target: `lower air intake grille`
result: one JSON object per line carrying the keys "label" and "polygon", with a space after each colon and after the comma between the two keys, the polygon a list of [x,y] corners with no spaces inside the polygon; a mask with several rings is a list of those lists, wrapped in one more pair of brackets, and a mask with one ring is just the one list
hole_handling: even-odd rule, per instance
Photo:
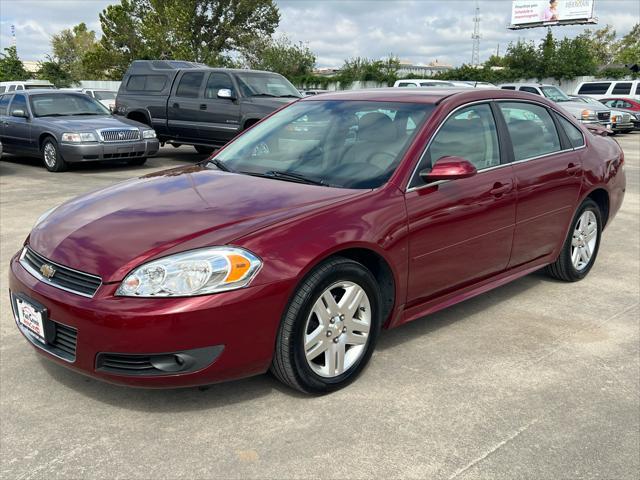
{"label": "lower air intake grille", "polygon": [[66,353],[75,361],[77,337],[77,330],[71,327],[54,322],[56,329],[56,334],[53,341],[51,343],[52,346]]}

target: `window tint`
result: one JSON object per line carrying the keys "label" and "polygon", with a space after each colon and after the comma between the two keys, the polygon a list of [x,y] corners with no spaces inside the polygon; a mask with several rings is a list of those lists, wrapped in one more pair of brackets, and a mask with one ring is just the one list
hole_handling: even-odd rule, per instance
{"label": "window tint", "polygon": [[0,93],[1,93],[5,92],[6,88],[5,86],[0,86]]}
{"label": "window tint", "polygon": [[16,87],[15,85],[11,85],[9,88],[10,93],[11,91],[15,91]]}
{"label": "window tint", "polygon": [[177,89],[176,95],[180,97],[197,98],[199,94],[200,85],[201,85],[204,77],[204,73],[200,72],[191,72],[183,74]]}
{"label": "window tint", "polygon": [[23,110],[25,113],[28,112],[27,107],[26,100],[24,96],[25,95],[15,95],[13,101],[11,102],[10,109],[10,115],[14,115],[12,114],[17,110]]}
{"label": "window tint", "polygon": [[436,161],[445,156],[457,156],[468,160],[479,170],[499,165],[500,161],[499,147],[496,127],[491,108],[486,103],[465,108],[455,113],[447,119],[433,139],[423,159],[418,171],[433,167]]}
{"label": "window tint", "polygon": [[546,108],[533,104],[517,102],[499,102],[498,104],[505,118],[513,145],[515,161],[531,158],[561,150],[558,134],[551,116]]}
{"label": "window tint", "polygon": [[608,100],[603,102],[604,105],[610,107],[614,107],[614,105],[618,102],[614,100]]}
{"label": "window tint", "polygon": [[231,79],[227,74],[215,72],[210,75],[206,85],[205,94],[205,98],[212,99],[217,98],[218,91],[221,89],[228,89],[233,91],[234,89]]}
{"label": "window tint", "polygon": [[628,108],[628,109],[632,108],[632,104],[630,102],[624,101],[622,103],[622,108]]}
{"label": "window tint", "polygon": [[581,131],[575,126],[570,122],[563,117],[559,115],[557,115],[559,122],[567,135],[570,141],[571,145],[575,148],[577,148],[584,145],[584,138]]}
{"label": "window tint", "polygon": [[640,82],[638,82],[637,84],[636,82],[635,95],[640,95]]}
{"label": "window tint", "polygon": [[407,82],[402,82],[398,84],[398,87],[416,87],[417,85],[415,83]]}
{"label": "window tint", "polygon": [[510,90],[515,90],[515,86],[502,86],[501,89]]}
{"label": "window tint", "polygon": [[131,75],[127,83],[127,90],[132,91],[141,91],[158,92],[163,90],[166,83],[166,77],[162,75]]}
{"label": "window tint", "polygon": [[18,85],[16,88],[16,90],[24,90],[24,87],[22,85]]}
{"label": "window tint", "polygon": [[530,93],[537,95],[540,95],[539,91],[536,89],[532,87],[528,87],[524,86],[522,87],[520,87],[520,91],[522,91]]}
{"label": "window tint", "polygon": [[605,95],[611,83],[609,82],[602,82],[600,83],[588,83],[581,86],[578,92],[579,95],[585,95],[594,94]]}
{"label": "window tint", "polygon": [[12,95],[3,95],[0,99],[0,115],[6,115],[7,113],[7,109],[10,101],[12,97]]}
{"label": "window tint", "polygon": [[618,94],[625,95],[630,94],[631,90],[632,84],[631,82],[616,82],[612,91],[612,94]]}

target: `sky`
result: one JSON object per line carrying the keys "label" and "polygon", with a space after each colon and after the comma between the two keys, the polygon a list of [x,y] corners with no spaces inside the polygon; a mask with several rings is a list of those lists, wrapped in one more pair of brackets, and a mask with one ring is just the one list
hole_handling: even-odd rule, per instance
{"label": "sky", "polygon": [[[316,55],[318,67],[340,66],[346,58],[358,56],[378,59],[392,54],[403,60],[424,64],[434,61],[456,65],[471,62],[473,22],[476,1],[421,0],[276,0],[281,13],[281,21],[276,33],[286,35],[293,41],[306,43]],[[15,24],[18,52],[22,60],[43,60],[50,51],[50,36],[83,21],[100,35],[98,14],[114,0],[0,0],[0,48],[11,46],[10,25]],[[485,60],[499,48],[503,54],[509,42],[521,39],[538,41],[545,33],[544,29],[509,30],[511,0],[480,1],[481,61]],[[610,23],[621,36],[629,32],[634,24],[640,22],[640,0],[595,0],[595,14],[601,27]],[[554,35],[574,37],[589,26],[554,27]]]}

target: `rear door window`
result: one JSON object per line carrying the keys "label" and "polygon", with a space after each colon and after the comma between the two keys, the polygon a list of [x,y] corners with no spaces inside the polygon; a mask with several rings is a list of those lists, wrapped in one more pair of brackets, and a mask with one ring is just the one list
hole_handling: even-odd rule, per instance
{"label": "rear door window", "polygon": [[127,83],[127,90],[132,91],[138,91],[159,92],[163,90],[166,83],[166,77],[163,75],[131,75]]}
{"label": "rear door window", "polygon": [[556,152],[561,150],[560,140],[552,118],[547,109],[541,106],[529,103],[519,102],[499,102],[498,104],[504,116],[513,146],[515,161],[533,158]]}
{"label": "rear door window", "polygon": [[616,82],[612,91],[612,94],[619,95],[627,95],[631,93],[632,82]]}
{"label": "rear door window", "polygon": [[193,98],[197,98],[199,95],[200,87],[204,78],[204,72],[189,72],[184,74],[180,80],[176,93],[176,96],[180,97]]}
{"label": "rear door window", "polygon": [[566,119],[560,115],[556,115],[558,119],[560,124],[567,135],[573,148],[577,148],[583,146],[585,143],[583,135],[581,131],[574,125]]}
{"label": "rear door window", "polygon": [[502,86],[501,89],[510,90],[514,90],[516,89],[515,86]]}
{"label": "rear door window", "polygon": [[606,94],[608,89],[612,82],[599,82],[597,83],[591,83],[583,84],[580,88],[578,92],[579,95],[589,95],[593,94],[602,95]]}

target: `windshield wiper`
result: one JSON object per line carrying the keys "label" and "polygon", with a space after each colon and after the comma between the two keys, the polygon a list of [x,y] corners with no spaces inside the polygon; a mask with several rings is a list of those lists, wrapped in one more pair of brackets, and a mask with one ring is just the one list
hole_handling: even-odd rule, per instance
{"label": "windshield wiper", "polygon": [[208,164],[212,164],[218,168],[220,170],[227,172],[233,173],[235,171],[234,170],[230,168],[223,162],[218,159],[208,159],[203,162],[203,163]]}
{"label": "windshield wiper", "polygon": [[290,94],[286,94],[288,95],[282,95],[276,96],[279,98],[301,98],[301,96]]}
{"label": "windshield wiper", "polygon": [[270,97],[277,98],[278,96],[266,93],[255,93],[257,94],[252,94],[251,97]]}
{"label": "windshield wiper", "polygon": [[70,114],[55,113],[52,113],[48,114],[42,114],[40,115],[36,114],[36,117],[40,118],[43,117],[56,117],[65,116],[69,116]]}
{"label": "windshield wiper", "polygon": [[313,179],[297,173],[290,172],[276,171],[273,170],[265,172],[265,175],[280,179],[315,185],[320,185],[325,186],[327,185],[324,181],[320,180]]}
{"label": "windshield wiper", "polygon": [[76,113],[68,114],[72,116],[93,115],[109,115],[106,113],[88,112],[84,112],[82,113]]}

